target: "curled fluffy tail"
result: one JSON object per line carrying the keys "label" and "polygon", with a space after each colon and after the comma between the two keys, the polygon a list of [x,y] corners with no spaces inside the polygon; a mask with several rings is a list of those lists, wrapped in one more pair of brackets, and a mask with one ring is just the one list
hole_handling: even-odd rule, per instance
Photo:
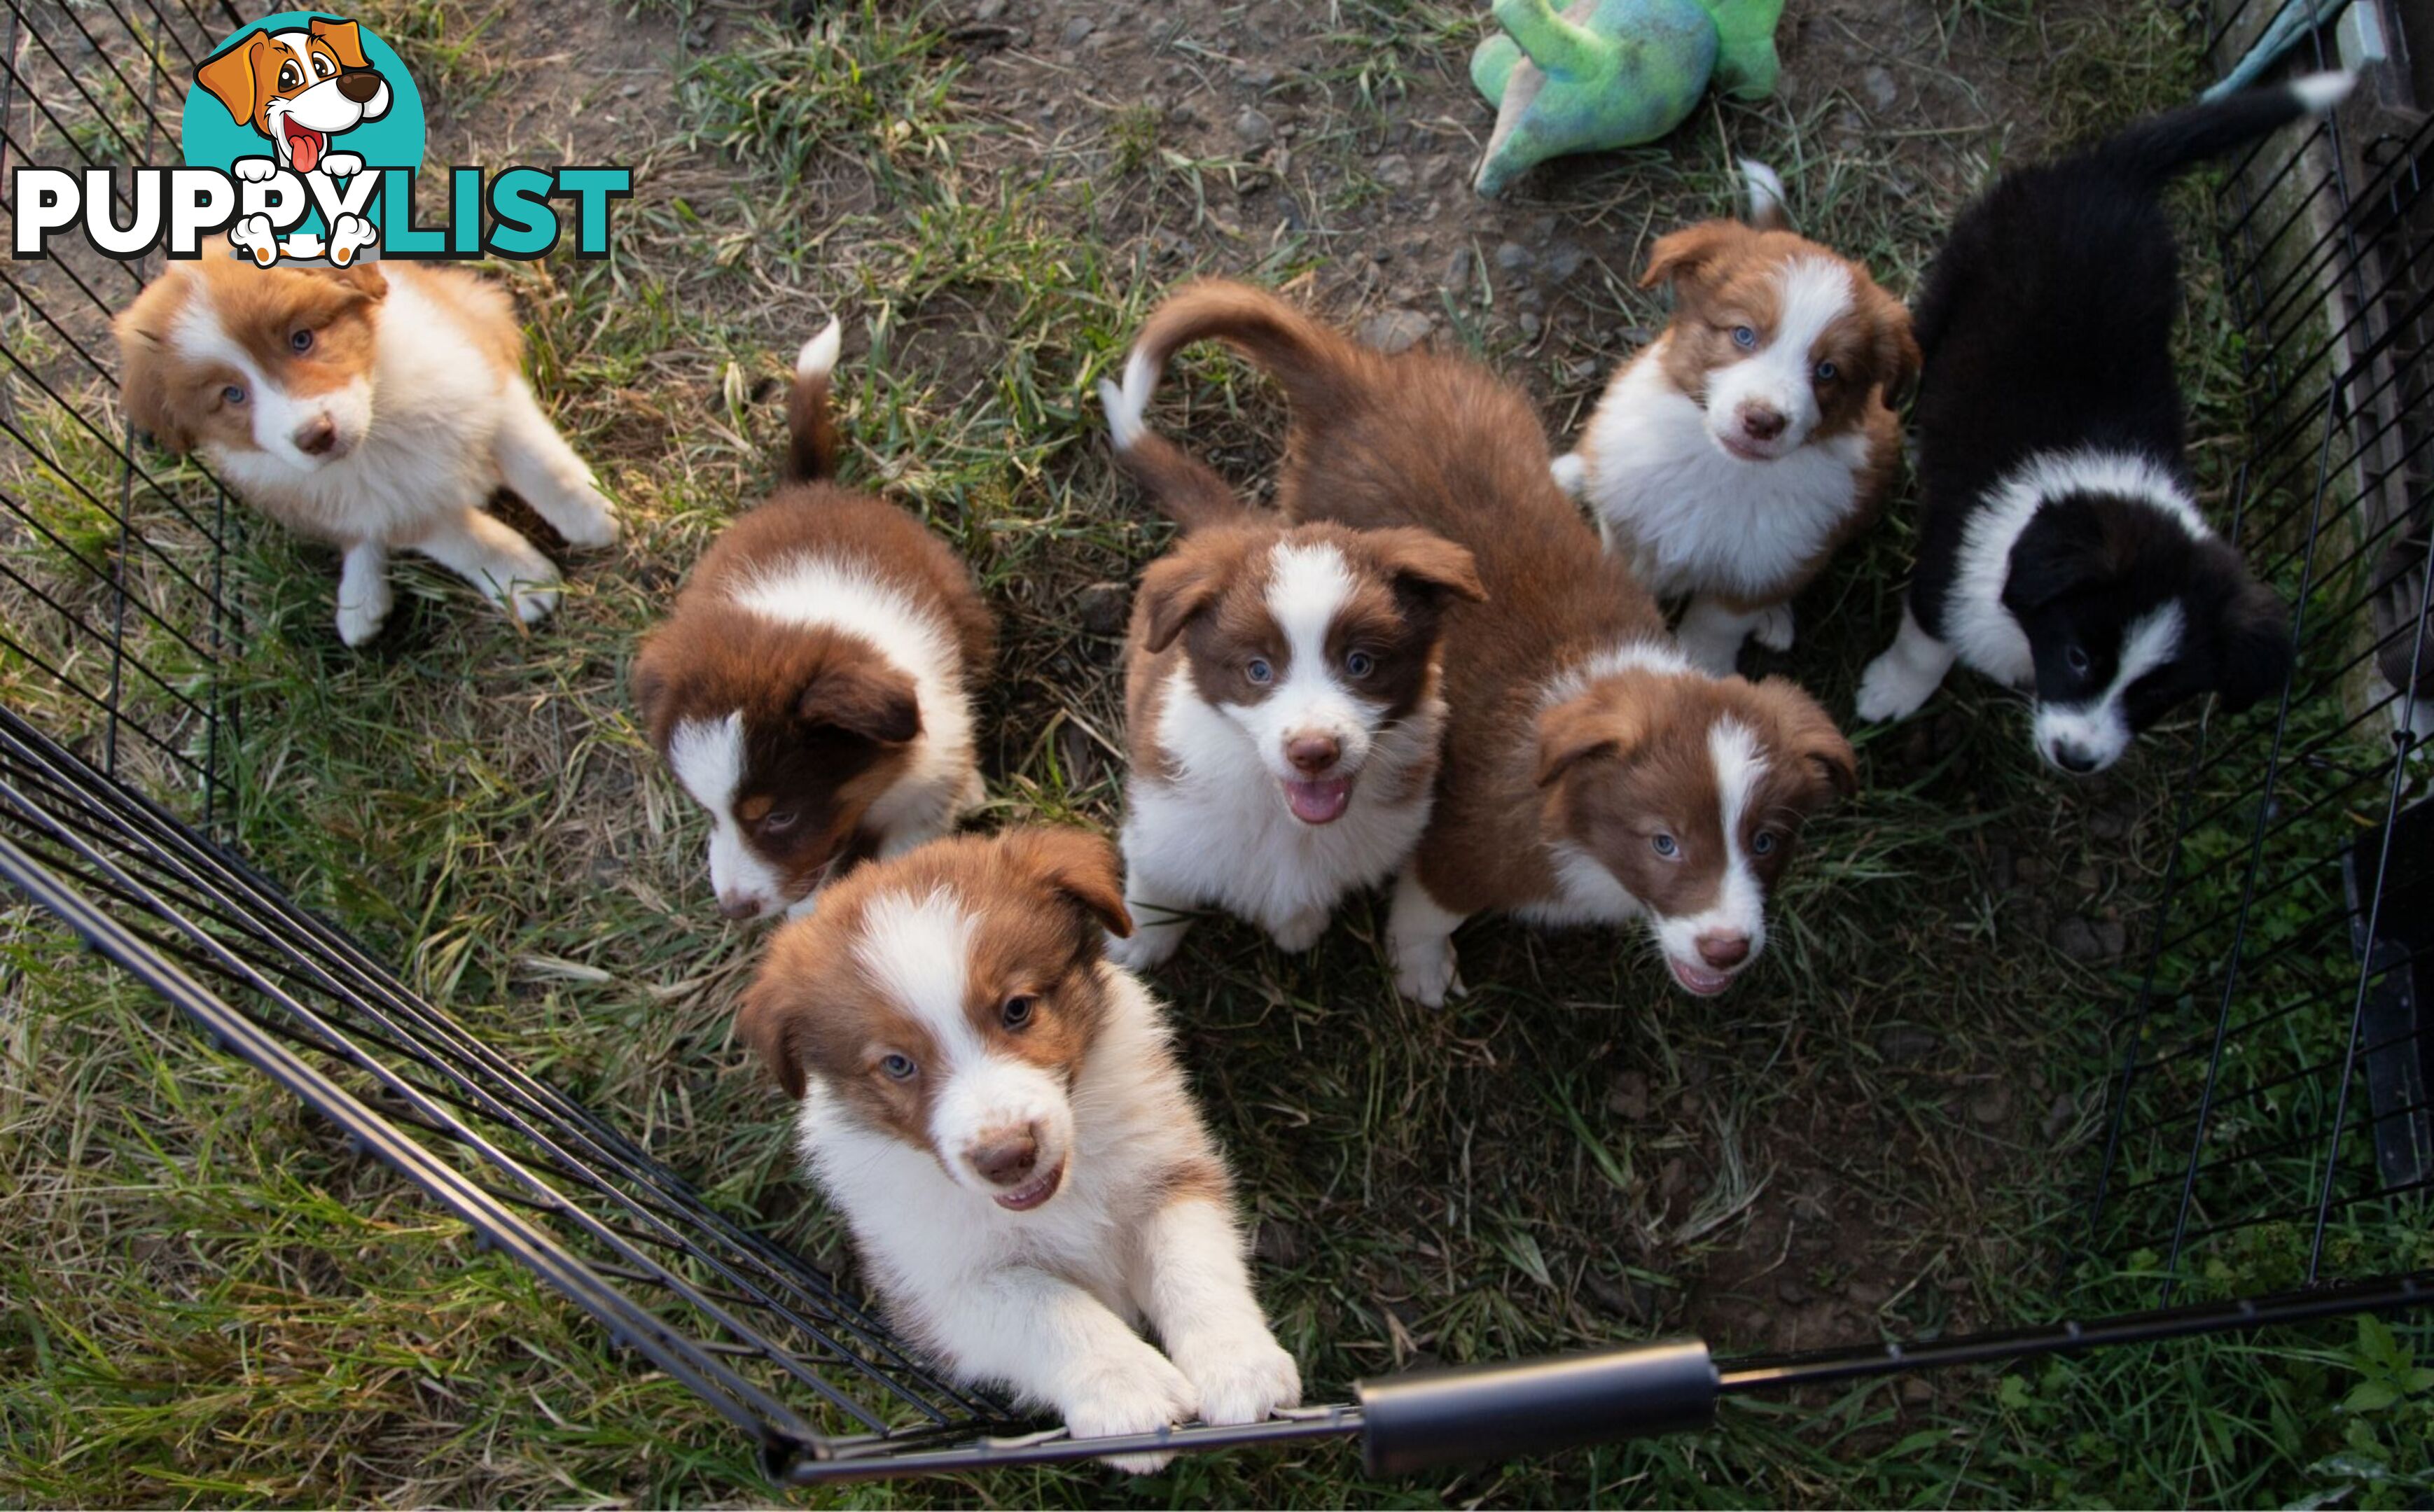
{"label": "curled fluffy tail", "polygon": [[2216,100],[2174,110],[2126,128],[2098,145],[2090,156],[2156,187],[2202,161],[2224,154],[2289,122],[2328,112],[2349,94],[2357,80],[2354,74],[2343,71],[2304,76],[2282,84],[2243,91]]}
{"label": "curled fluffy tail", "polygon": [[830,408],[831,376],[841,352],[841,326],[832,316],[824,328],[806,342],[798,353],[788,402],[789,447],[784,468],[788,481],[804,482],[827,480],[834,476],[839,444]]}
{"label": "curled fluffy tail", "polygon": [[1179,290],[1153,311],[1128,356],[1121,386],[1104,382],[1099,387],[1118,461],[1155,499],[1159,508],[1188,530],[1241,519],[1246,508],[1213,472],[1148,429],[1144,415],[1165,367],[1175,350],[1203,339],[1221,340],[1237,348],[1277,380],[1304,424],[1363,382],[1376,358],[1266,291],[1228,280],[1203,280]]}

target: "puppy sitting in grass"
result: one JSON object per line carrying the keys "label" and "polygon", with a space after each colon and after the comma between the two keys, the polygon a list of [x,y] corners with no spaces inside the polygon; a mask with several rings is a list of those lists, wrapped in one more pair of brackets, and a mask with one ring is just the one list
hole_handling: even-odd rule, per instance
{"label": "puppy sitting in grass", "polygon": [[1189,926],[1181,910],[1210,902],[1260,923],[1284,951],[1313,946],[1346,893],[1380,883],[1405,864],[1431,812],[1446,717],[1439,650],[1447,606],[1483,597],[1470,552],[1422,529],[1355,530],[1329,523],[1293,524],[1243,507],[1215,474],[1146,428],[1141,416],[1157,375],[1144,354],[1137,354],[1123,388],[1101,385],[1118,460],[1188,535],[1146,572],[1135,603],[1125,662],[1130,772],[1123,840],[1135,934],[1109,946],[1117,960],[1140,969],[1165,960]]}
{"label": "puppy sitting in grass", "polygon": [[[1269,1333],[1251,1285],[1226,1166],[1187,1091],[1159,1006],[1133,976],[1104,959],[1103,935],[1130,933],[1112,848],[1080,830],[1025,828],[992,838],[953,837],[857,870],[828,890],[817,911],[779,931],[742,1006],[736,1030],[800,1105],[797,1129],[809,1175],[842,1214],[896,1326],[967,1382],[1007,1384],[1026,1405],[1059,1413],[1076,1437],[1149,1434],[1196,1417],[1216,1424],[1255,1422],[1300,1400],[1298,1368]],[[1114,1463],[1145,1474],[1169,1456],[1136,1451]],[[1145,1319],[1162,1349],[1136,1332]]]}

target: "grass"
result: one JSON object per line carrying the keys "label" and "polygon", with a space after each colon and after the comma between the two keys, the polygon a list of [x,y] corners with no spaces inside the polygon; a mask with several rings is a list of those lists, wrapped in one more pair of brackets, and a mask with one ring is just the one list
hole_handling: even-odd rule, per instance
{"label": "grass", "polygon": [[[1783,167],[1806,224],[1908,291],[1952,211],[2004,161],[2188,93],[2189,43],[2161,8],[1938,6],[1894,65],[1937,110],[1851,133],[1849,93],[1822,81],[1760,109],[1714,105],[1666,144],[1565,169],[1494,214],[1466,202],[1466,10],[1347,0],[1252,48],[1191,14],[1123,69],[1056,61],[1053,13],[1028,61],[956,42],[948,12],[873,5],[803,22],[730,22],[673,73],[647,138],[614,144],[645,163],[614,261],[500,269],[528,315],[537,383],[633,523],[615,551],[577,560],[557,619],[521,634],[440,573],[408,570],[391,631],[362,654],[335,642],[327,553],[255,528],[230,565],[250,616],[225,687],[245,711],[234,820],[249,855],[459,1019],[824,1264],[850,1265],[783,1156],[784,1110],[726,1035],[755,941],[705,908],[699,819],[652,765],[623,694],[629,650],[712,535],[768,485],[780,421],[767,394],[797,342],[833,309],[850,332],[840,391],[854,478],[905,502],[969,558],[1006,625],[986,711],[992,821],[1113,822],[1119,803],[1117,646],[1074,623],[1093,586],[1127,584],[1164,535],[1104,465],[1088,394],[1163,286],[1199,269],[1297,285],[1346,318],[1400,297],[1535,390],[1563,434],[1660,306],[1634,281],[1648,234],[1726,205],[1737,151]],[[1365,1374],[1699,1330],[1724,1351],[1802,1348],[1982,1328],[2153,1294],[2135,1251],[2072,1270],[2134,955],[2085,963],[2051,943],[2067,920],[2138,934],[2168,861],[2169,790],[2199,731],[2190,715],[2102,781],[2061,787],[2030,761],[2013,705],[1960,678],[1918,725],[1860,733],[1867,790],[1814,830],[1754,980],[1713,1006],[1679,999],[1631,939],[1474,925],[1461,938],[1473,996],[1443,1014],[1397,1003],[1380,952],[1382,906],[1357,904],[1311,956],[1281,959],[1243,926],[1204,926],[1159,983],[1260,1226],[1262,1295],[1321,1398]],[[702,1502],[760,1496],[749,1446],[403,1187],[33,920],[0,946],[0,1495],[26,1504]],[[2254,1341],[2201,1341],[1730,1405],[1714,1433],[1404,1483],[1369,1483],[1340,1446],[1186,1462],[1149,1481],[1041,1470],[831,1494],[841,1503],[1927,1504],[2406,1502],[2427,1454],[2426,1334],[2340,1323]],[[1785,666],[1839,709],[1894,622],[1910,527],[1904,508],[1802,603],[1802,642]],[[1274,458],[1276,405],[1238,366],[1203,352],[1185,361],[1158,419],[1251,487]],[[2221,498],[2245,408],[2216,267],[2192,242],[2188,377],[2210,497]],[[469,101],[516,93],[510,11],[418,0],[386,27]],[[2206,1252],[2202,1285],[2231,1294],[2288,1283],[2289,1234],[2269,1230]],[[2361,1219],[2336,1269],[2425,1265],[2422,1213]],[[1499,246],[1579,245],[1585,269],[1555,292],[1504,276]],[[1249,102],[1297,127],[1287,154],[1246,152],[1229,122]],[[434,127],[433,161],[481,161],[481,110]],[[26,666],[0,661],[0,695],[67,720]],[[2322,855],[2339,824],[2288,830],[2276,856]],[[2294,1176],[2229,1164],[2220,1201]],[[550,43],[577,59],[614,27],[594,18]],[[1385,156],[1448,171],[1398,195]],[[2259,924],[2305,934],[2306,896]],[[2197,842],[2237,853],[2237,817]],[[2265,1103],[2298,1128],[2322,1109]]]}

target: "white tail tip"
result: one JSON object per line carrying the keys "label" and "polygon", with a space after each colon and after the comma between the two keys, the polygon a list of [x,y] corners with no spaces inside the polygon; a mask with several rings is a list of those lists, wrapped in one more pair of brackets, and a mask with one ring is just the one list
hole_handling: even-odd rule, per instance
{"label": "white tail tip", "polygon": [[1554,458],[1551,466],[1551,473],[1557,486],[1577,501],[1583,497],[1586,486],[1586,465],[1579,453],[1575,452]]}
{"label": "white tail tip", "polygon": [[841,354],[842,332],[840,323],[832,316],[820,331],[805,342],[798,354],[796,365],[797,376],[803,378],[825,378],[831,373]]}
{"label": "white tail tip", "polygon": [[1778,175],[1769,166],[1753,159],[1740,159],[1738,165],[1743,177],[1748,195],[1750,217],[1753,223],[1762,223],[1772,220],[1789,221],[1789,214],[1785,188]]}
{"label": "white tail tip", "polygon": [[1103,380],[1097,384],[1097,393],[1106,416],[1109,433],[1112,443],[1119,451],[1128,450],[1138,442],[1143,432],[1141,418],[1127,403],[1123,390],[1113,382]]}
{"label": "white tail tip", "polygon": [[2312,113],[2321,114],[2330,111],[2351,93],[2357,82],[2355,72],[2341,70],[2319,73],[2299,77],[2289,81],[2288,88],[2303,107]]}

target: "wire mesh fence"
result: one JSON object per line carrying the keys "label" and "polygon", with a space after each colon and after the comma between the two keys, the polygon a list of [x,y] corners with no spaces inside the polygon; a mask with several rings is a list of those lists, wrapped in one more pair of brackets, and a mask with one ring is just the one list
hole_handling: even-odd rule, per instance
{"label": "wire mesh fence", "polygon": [[[262,1070],[758,1441],[780,1482],[1363,1435],[1379,1468],[1704,1421],[1717,1397],[2434,1300],[2424,1248],[2434,1173],[2434,1043],[2423,1009],[2434,924],[2434,822],[2427,809],[2425,577],[2434,559],[2425,407],[2434,122],[2370,97],[2321,129],[2273,138],[2226,178],[2211,203],[2254,417],[2222,521],[2292,603],[2299,669],[2269,718],[2203,734],[2177,786],[2173,859],[2153,907],[2143,986],[2124,1010],[2106,1130],[2090,1173],[2085,1264],[2048,1317],[2015,1332],[1717,1362],[1696,1344],[1623,1351],[1566,1376],[1533,1369],[1364,1386],[1361,1399],[1259,1425],[1080,1443],[936,1375],[846,1289],[716,1205],[626,1134],[506,1061],[240,858],[235,677],[247,646],[239,513],[207,470],[140,446],[118,413],[108,319],[153,269],[77,255],[3,266],[6,372],[0,375],[0,875],[235,1054]],[[9,162],[125,168],[171,160],[187,72],[237,16],[168,0],[48,6],[8,0],[0,135]],[[2213,22],[2219,58],[2261,28],[2273,8],[2238,6]]]}

